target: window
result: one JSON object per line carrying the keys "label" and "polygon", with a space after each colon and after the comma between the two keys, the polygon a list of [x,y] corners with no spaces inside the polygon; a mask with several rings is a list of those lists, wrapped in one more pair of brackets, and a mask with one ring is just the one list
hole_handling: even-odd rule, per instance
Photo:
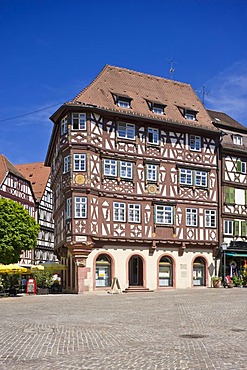
{"label": "window", "polygon": [[242,173],[244,173],[245,175],[246,171],[246,162],[243,162],[239,160],[237,162],[237,172]]}
{"label": "window", "polygon": [[201,186],[206,187],[207,185],[207,173],[203,171],[195,171],[195,185],[197,186]]}
{"label": "window", "polygon": [[133,175],[132,174],[132,163],[130,162],[120,161],[120,178],[123,178],[132,179]]}
{"label": "window", "polygon": [[166,224],[170,225],[173,224],[173,207],[171,206],[160,205],[156,205],[155,208],[155,215],[156,213],[155,222],[157,224]]}
{"label": "window", "polygon": [[114,202],[113,205],[113,221],[118,222],[125,222],[126,220],[126,205],[127,204],[123,203]]}
{"label": "window", "polygon": [[111,261],[110,257],[104,254],[102,254],[97,258],[96,263],[96,269],[95,273],[96,287],[110,287],[111,285]]}
{"label": "window", "polygon": [[148,128],[148,143],[153,144],[157,144],[155,145],[159,144],[159,130],[157,129],[152,128]]}
{"label": "window", "polygon": [[214,210],[205,210],[205,225],[206,227],[210,227],[215,228],[216,226],[216,211]]}
{"label": "window", "polygon": [[70,155],[69,155],[65,157],[64,156],[64,160],[63,173],[66,173],[70,171]]}
{"label": "window", "polygon": [[116,177],[117,175],[117,161],[115,160],[108,159],[104,159],[104,175],[109,176],[111,176]]}
{"label": "window", "polygon": [[132,139],[132,141],[135,137],[135,125],[130,123],[119,122],[118,125],[117,136],[120,138],[128,139]]}
{"label": "window", "polygon": [[233,135],[233,143],[237,145],[243,145],[243,137],[239,135]]}
{"label": "window", "polygon": [[86,130],[86,114],[84,113],[73,113],[72,116],[72,129],[75,130]]}
{"label": "window", "polygon": [[67,198],[66,201],[66,209],[65,211],[66,215],[66,219],[70,219],[72,216],[72,198]]}
{"label": "window", "polygon": [[147,164],[146,167],[146,171],[147,181],[157,182],[157,181],[158,175],[157,177],[158,170],[158,166],[156,165],[151,164]]}
{"label": "window", "polygon": [[200,136],[190,135],[190,149],[194,151],[200,151],[201,149],[201,138]]}
{"label": "window", "polygon": [[74,171],[86,171],[86,154],[74,154]]}
{"label": "window", "polygon": [[227,235],[233,235],[233,221],[231,220],[224,220],[224,234]]}
{"label": "window", "polygon": [[192,170],[188,169],[180,169],[180,184],[187,185],[192,185]]}
{"label": "window", "polygon": [[196,112],[191,110],[185,110],[184,113],[184,117],[189,120],[196,120]]}
{"label": "window", "polygon": [[186,226],[197,226],[197,209],[191,208],[187,208],[186,211]]}
{"label": "window", "polygon": [[138,204],[129,204],[128,207],[128,221],[131,222],[136,223],[140,223],[141,221],[141,206]]}
{"label": "window", "polygon": [[87,198],[83,197],[75,197],[75,217],[78,218],[86,218],[87,216]]}
{"label": "window", "polygon": [[164,113],[164,107],[166,107],[160,104],[157,104],[153,103],[152,106],[152,112],[156,114],[163,115]]}
{"label": "window", "polygon": [[131,99],[122,97],[119,97],[117,100],[117,105],[122,108],[131,108],[130,101],[131,103]]}
{"label": "window", "polygon": [[61,121],[61,135],[66,134],[68,130],[67,121],[67,116],[65,116]]}

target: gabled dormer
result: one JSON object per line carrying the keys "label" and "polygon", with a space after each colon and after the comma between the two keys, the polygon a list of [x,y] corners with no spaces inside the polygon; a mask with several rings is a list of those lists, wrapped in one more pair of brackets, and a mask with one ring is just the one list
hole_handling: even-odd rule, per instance
{"label": "gabled dormer", "polygon": [[190,108],[184,107],[178,107],[179,110],[182,115],[185,119],[195,121],[197,120],[196,116],[198,112],[199,111],[196,111]]}
{"label": "gabled dormer", "polygon": [[126,95],[117,93],[112,93],[113,98],[114,100],[114,104],[121,108],[131,108],[131,104],[132,98]]}

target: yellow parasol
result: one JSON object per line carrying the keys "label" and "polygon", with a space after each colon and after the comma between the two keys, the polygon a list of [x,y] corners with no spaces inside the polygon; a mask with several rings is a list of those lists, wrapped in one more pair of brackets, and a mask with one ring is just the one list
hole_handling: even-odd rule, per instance
{"label": "yellow parasol", "polygon": [[68,267],[58,262],[52,261],[47,261],[45,262],[40,264],[40,266],[43,266],[45,270],[48,270],[54,272],[59,272],[63,270],[66,270],[67,268]]}
{"label": "yellow parasol", "polygon": [[23,267],[18,264],[14,264],[2,265],[1,263],[0,268],[0,273],[3,274],[17,274],[26,273],[28,271],[27,269]]}

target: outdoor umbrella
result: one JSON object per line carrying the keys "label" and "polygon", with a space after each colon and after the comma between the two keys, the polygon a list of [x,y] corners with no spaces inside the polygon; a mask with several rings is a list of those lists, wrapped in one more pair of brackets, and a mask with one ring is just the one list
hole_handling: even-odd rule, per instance
{"label": "outdoor umbrella", "polygon": [[0,265],[0,273],[14,274],[23,273],[27,272],[27,269],[23,267],[18,264],[9,264],[7,265]]}
{"label": "outdoor umbrella", "polygon": [[61,263],[53,261],[47,261],[45,262],[40,264],[40,266],[43,266],[45,270],[48,270],[54,272],[59,272],[63,270],[66,270],[67,268],[67,266],[61,264]]}

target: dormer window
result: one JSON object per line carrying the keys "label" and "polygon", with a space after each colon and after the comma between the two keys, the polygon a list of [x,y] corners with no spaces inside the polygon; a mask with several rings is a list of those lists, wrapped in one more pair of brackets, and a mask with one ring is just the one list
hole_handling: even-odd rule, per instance
{"label": "dormer window", "polygon": [[196,120],[196,112],[189,110],[185,110],[185,111],[184,115],[185,119],[192,120]]}
{"label": "dormer window", "polygon": [[155,102],[152,106],[152,112],[159,115],[163,115],[164,114],[164,110],[165,106],[160,104],[155,104]]}
{"label": "dormer window", "polygon": [[237,145],[243,145],[243,137],[239,135],[233,135],[233,143]]}
{"label": "dormer window", "polygon": [[132,98],[126,95],[122,95],[114,93],[112,93],[113,98],[116,105],[121,108],[131,108],[131,104]]}

